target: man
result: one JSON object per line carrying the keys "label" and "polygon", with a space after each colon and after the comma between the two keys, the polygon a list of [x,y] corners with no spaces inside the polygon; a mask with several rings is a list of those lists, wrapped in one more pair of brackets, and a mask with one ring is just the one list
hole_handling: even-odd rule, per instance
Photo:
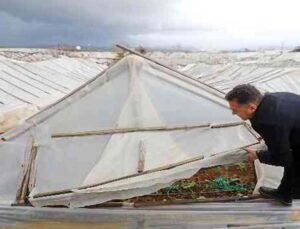
{"label": "man", "polygon": [[269,197],[277,200],[286,205],[292,205],[292,198],[299,198],[300,190],[300,96],[295,94],[283,92],[273,93],[267,93],[263,96],[253,85],[245,84],[234,87],[225,97],[228,102],[233,114],[238,115],[241,119],[250,121],[254,130],[262,136],[269,150],[264,151],[259,151],[249,148],[244,149],[248,152],[249,161],[253,161],[257,159],[261,162],[267,164],[284,167],[284,173],[280,184],[277,189],[273,189],[266,187],[261,187],[259,191],[263,196]]}

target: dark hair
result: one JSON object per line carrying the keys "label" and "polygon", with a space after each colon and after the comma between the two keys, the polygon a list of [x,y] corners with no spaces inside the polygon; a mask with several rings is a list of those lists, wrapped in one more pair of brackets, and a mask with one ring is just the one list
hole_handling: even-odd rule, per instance
{"label": "dark hair", "polygon": [[252,102],[260,103],[262,96],[261,92],[256,88],[253,86],[249,84],[243,84],[235,87],[230,91],[226,94],[225,99],[228,101],[237,100],[238,103],[243,105]]}

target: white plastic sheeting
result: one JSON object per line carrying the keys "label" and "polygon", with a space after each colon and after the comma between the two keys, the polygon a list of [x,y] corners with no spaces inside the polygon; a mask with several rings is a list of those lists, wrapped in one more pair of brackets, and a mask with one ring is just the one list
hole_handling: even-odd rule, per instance
{"label": "white plastic sheeting", "polygon": [[85,59],[70,58],[66,57],[59,58],[36,62],[24,62],[16,61],[6,58],[0,59],[0,102],[2,106],[14,104],[31,104],[38,105],[43,102],[44,99],[49,100],[52,96],[54,101],[73,90],[85,82],[98,74],[106,68],[106,66],[97,64],[96,61]]}
{"label": "white plastic sheeting", "polygon": [[29,146],[29,140],[26,135],[18,137],[15,141],[9,142],[2,142],[0,145],[0,204],[10,204],[14,202],[16,198],[17,192],[17,188],[19,184],[21,178],[24,171],[24,166],[23,162],[27,160],[26,155],[26,151]]}
{"label": "white plastic sheeting", "polygon": [[77,209],[55,208],[10,207],[0,206],[1,217],[0,220],[0,227],[10,229],[61,228],[72,228],[76,229],[87,228],[115,228],[130,229],[134,228],[149,229],[157,229],[166,228],[179,229],[186,228],[193,229],[204,228],[208,229],[225,228],[270,228],[274,229],[291,228],[300,228],[299,218],[300,205],[299,201],[295,201],[292,207],[287,207],[264,199],[263,202],[258,200],[254,202],[241,201],[228,203],[203,203],[185,204],[138,208],[105,208],[89,209],[81,208]]}
{"label": "white plastic sheeting", "polygon": [[[232,116],[223,98],[223,94],[199,82],[134,55],[130,55],[124,58],[101,75],[91,80],[69,95],[30,118],[20,127],[1,136],[7,142],[18,143],[16,136],[26,136],[33,139],[34,145],[37,149],[37,156],[34,167],[36,170],[29,179],[35,182],[30,194],[30,201],[34,206],[57,205],[65,205],[71,207],[79,207],[101,203],[113,199],[122,199],[151,193],[159,189],[167,186],[179,179],[188,178],[202,168],[223,164],[228,164],[245,159],[245,154],[238,150],[244,146],[257,143],[257,139],[251,132],[245,123],[239,123],[236,117]],[[141,164],[143,173],[139,174],[138,169]],[[16,153],[23,154],[22,150],[16,149]],[[198,160],[203,156],[204,160]]]}
{"label": "white plastic sheeting", "polygon": [[[192,64],[198,64],[203,63],[209,65],[218,65],[234,63],[241,62],[252,62],[252,61],[265,63],[266,62],[271,61],[276,58],[282,55],[282,50],[267,50],[269,51],[259,50],[261,51],[243,52],[244,51],[238,52],[211,52],[207,51],[197,52],[175,52],[177,51],[171,52],[160,52],[154,51],[156,52],[148,53],[147,55],[152,58],[173,67],[179,66],[181,67],[186,66]],[[284,52],[288,52],[285,49]]]}
{"label": "white plastic sheeting", "polygon": [[103,64],[98,64],[94,59],[86,59],[62,57],[38,62],[22,62],[3,57],[0,60],[0,110],[1,124],[0,132],[3,132],[17,125],[26,118],[35,113],[41,108],[46,106],[56,101],[98,74],[108,67]]}
{"label": "white plastic sheeting", "polygon": [[196,64],[192,64],[182,69],[181,70],[190,75],[196,77],[203,82],[204,82],[223,91],[227,92],[235,86],[241,84],[250,83],[256,86],[262,90],[271,92],[278,91],[287,91],[300,94],[300,65],[295,67],[295,66],[290,67],[288,66],[274,67],[270,66],[271,64],[264,66],[260,64],[255,63],[247,64],[242,62],[242,63],[219,65]]}
{"label": "white plastic sheeting", "polygon": [[257,160],[255,162],[255,169],[257,177],[257,183],[255,188],[254,193],[257,194],[259,193],[258,189],[260,188],[258,187],[264,186],[272,188],[277,188],[283,175],[283,171],[284,171],[283,167],[275,166],[273,166],[261,163]]}

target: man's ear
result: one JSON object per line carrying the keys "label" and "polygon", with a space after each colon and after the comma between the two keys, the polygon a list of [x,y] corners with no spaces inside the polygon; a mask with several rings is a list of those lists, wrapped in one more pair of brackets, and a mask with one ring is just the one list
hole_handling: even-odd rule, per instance
{"label": "man's ear", "polygon": [[257,108],[257,105],[254,103],[249,103],[249,108],[251,112],[255,112]]}

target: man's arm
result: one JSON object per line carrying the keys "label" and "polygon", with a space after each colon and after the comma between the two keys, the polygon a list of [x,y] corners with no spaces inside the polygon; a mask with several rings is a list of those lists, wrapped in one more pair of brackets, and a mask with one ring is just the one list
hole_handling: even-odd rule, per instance
{"label": "man's arm", "polygon": [[292,153],[290,147],[290,133],[291,131],[288,125],[264,125],[262,135],[268,148],[269,149],[265,151],[261,151],[257,153],[257,156],[260,162],[273,165],[284,166],[289,165],[292,161]]}

